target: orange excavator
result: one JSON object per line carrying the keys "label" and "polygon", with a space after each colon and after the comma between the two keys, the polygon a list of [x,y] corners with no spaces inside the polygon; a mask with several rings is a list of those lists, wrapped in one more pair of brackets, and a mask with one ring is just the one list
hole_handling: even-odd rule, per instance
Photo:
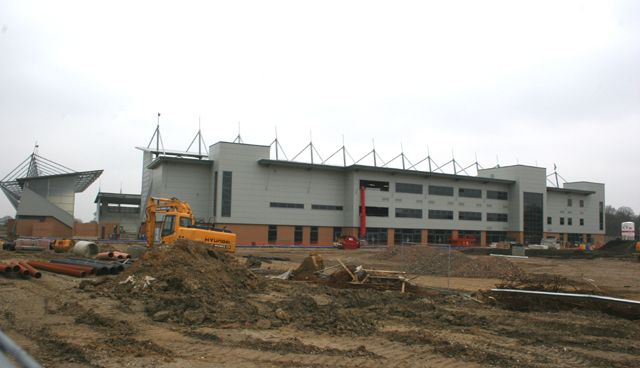
{"label": "orange excavator", "polygon": [[227,252],[235,253],[236,245],[236,234],[224,229],[217,229],[207,225],[196,223],[195,218],[188,203],[175,198],[161,198],[151,197],[147,200],[145,229],[148,247],[153,247],[156,224],[156,214],[161,213],[164,217],[161,228],[160,240],[162,244],[168,244],[180,239],[205,243],[213,246]]}

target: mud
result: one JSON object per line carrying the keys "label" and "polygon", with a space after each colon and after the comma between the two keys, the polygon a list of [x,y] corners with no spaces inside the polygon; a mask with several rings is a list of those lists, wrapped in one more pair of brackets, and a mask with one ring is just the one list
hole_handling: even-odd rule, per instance
{"label": "mud", "polygon": [[[170,249],[156,249],[122,275],[109,277],[102,283],[81,284],[81,280],[47,273],[39,280],[0,279],[0,327],[46,367],[239,367],[515,367],[636,367],[640,365],[638,342],[640,322],[577,307],[567,309],[543,308],[524,311],[507,308],[477,292],[451,290],[427,295],[386,290],[336,288],[316,283],[262,279],[252,273],[233,256],[216,253],[196,244],[183,244]],[[520,277],[521,287],[547,287],[585,290],[590,283],[567,274],[566,263],[544,262],[548,276]],[[626,285],[630,294],[639,291],[640,271],[629,267],[632,263],[609,260],[585,264],[593,274],[608,274],[623,267],[630,276],[621,286],[614,279],[593,282],[601,291]],[[349,253],[349,264],[365,264],[374,258],[382,269],[396,270],[399,261],[382,252],[361,250]],[[326,266],[334,256],[346,259],[343,252],[322,254]],[[302,259],[309,255],[290,251],[291,258]],[[494,275],[491,266],[481,271]],[[531,264],[530,269],[540,268],[539,264]],[[274,255],[265,250],[263,256]]]}

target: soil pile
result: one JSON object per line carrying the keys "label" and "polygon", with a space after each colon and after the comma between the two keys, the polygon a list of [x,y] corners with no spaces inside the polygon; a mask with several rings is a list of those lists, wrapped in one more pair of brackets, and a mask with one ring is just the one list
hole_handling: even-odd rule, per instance
{"label": "soil pile", "polygon": [[635,247],[636,241],[616,240],[612,240],[597,250],[596,249],[596,253],[600,254],[621,255],[631,254],[635,252]]}
{"label": "soil pile", "polygon": [[244,302],[248,293],[261,289],[262,285],[259,279],[242,265],[232,256],[218,251],[205,244],[180,240],[170,245],[157,247],[148,252],[146,256],[135,263],[132,267],[110,282],[100,286],[124,302],[133,298],[142,299],[146,314],[157,321],[171,321],[189,324],[197,324],[208,323],[218,325],[240,321],[252,321],[255,317],[255,309]]}
{"label": "soil pile", "polygon": [[449,256],[448,249],[436,249],[424,246],[416,247],[398,247],[381,254],[381,258],[400,262],[403,271],[410,273],[426,275],[445,276],[450,272],[450,276],[457,277],[496,278],[514,278],[526,274],[522,270],[507,259],[494,257],[471,257],[456,251],[451,251]]}

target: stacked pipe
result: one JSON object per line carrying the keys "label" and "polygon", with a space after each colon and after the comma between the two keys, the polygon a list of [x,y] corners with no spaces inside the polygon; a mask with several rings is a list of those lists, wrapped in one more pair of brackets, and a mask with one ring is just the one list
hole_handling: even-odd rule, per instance
{"label": "stacked pipe", "polygon": [[5,274],[9,274],[14,273],[26,278],[30,276],[36,278],[41,278],[41,273],[31,266],[27,262],[19,261],[16,262],[11,262],[7,264],[0,264],[0,272]]}
{"label": "stacked pipe", "polygon": [[130,259],[131,257],[132,256],[127,253],[115,251],[111,251],[109,252],[103,252],[99,253],[96,255],[96,259],[101,260],[113,260],[126,259]]}
{"label": "stacked pipe", "polygon": [[55,259],[51,260],[52,263],[81,266],[90,267],[94,269],[96,275],[116,274],[124,270],[124,266],[118,262],[108,261],[102,261],[82,258],[70,257],[69,258]]}

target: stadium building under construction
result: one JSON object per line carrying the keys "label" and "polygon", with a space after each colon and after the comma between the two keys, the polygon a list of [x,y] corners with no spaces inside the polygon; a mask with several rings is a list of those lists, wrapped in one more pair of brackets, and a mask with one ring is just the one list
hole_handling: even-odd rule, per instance
{"label": "stadium building under construction", "polygon": [[[543,238],[554,237],[564,243],[586,242],[596,245],[604,243],[604,184],[583,181],[564,183],[562,187],[548,186],[548,175],[545,168],[522,165],[477,169],[477,176],[441,172],[365,165],[331,165],[270,158],[273,146],[239,143],[219,142],[196,153],[169,151],[156,147],[138,147],[143,153],[142,187],[140,201],[142,209],[149,197],[176,197],[189,203],[198,219],[216,224],[237,233],[239,244],[330,244],[341,234],[358,235],[363,233],[370,244],[431,243],[445,243],[458,238],[474,239],[478,246],[508,240],[532,244],[540,243]],[[145,211],[140,211],[142,222]],[[309,145],[312,156],[314,148]]]}

